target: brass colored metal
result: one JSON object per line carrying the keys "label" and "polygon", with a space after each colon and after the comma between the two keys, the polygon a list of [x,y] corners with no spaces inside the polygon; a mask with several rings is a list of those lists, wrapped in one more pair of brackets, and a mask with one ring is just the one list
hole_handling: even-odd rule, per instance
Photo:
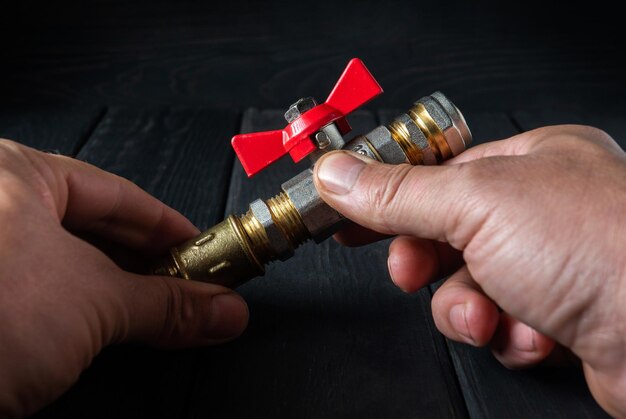
{"label": "brass colored metal", "polygon": [[424,105],[420,103],[416,103],[414,107],[409,110],[408,114],[427,138],[438,162],[440,163],[448,158],[452,157],[452,152],[447,142],[443,133],[437,124],[430,115]]}
{"label": "brass colored metal", "polygon": [[272,254],[271,243],[264,228],[254,216],[251,210],[239,217],[239,220],[245,233],[250,240],[250,244],[248,247],[255,256],[255,260],[262,264],[265,263],[259,261],[266,261],[270,259]]}
{"label": "brass colored metal", "polygon": [[[225,220],[190,241],[171,249],[169,259],[153,270],[153,274],[178,277],[186,279],[199,279],[233,288],[251,278],[264,274],[264,265],[276,259],[280,256],[275,252],[263,226],[253,215],[251,210],[239,217],[231,215]],[[273,220],[293,250],[310,237],[300,215],[285,192],[265,201],[269,208]]]}
{"label": "brass colored metal", "polygon": [[393,121],[388,127],[394,140],[398,143],[406,155],[411,165],[419,165],[423,164],[423,154],[419,147],[411,141],[410,133],[404,123],[397,121]]}
{"label": "brass colored metal", "polygon": [[264,264],[259,261],[253,251],[253,244],[243,227],[241,219],[232,215],[225,220],[198,236],[170,250],[170,259],[154,270],[153,273],[162,275],[175,276],[186,279],[192,279],[201,278],[209,282],[218,284],[233,288],[247,279],[264,274]]}
{"label": "brass colored metal", "polygon": [[273,220],[294,249],[311,237],[300,215],[286,193],[284,192],[266,201],[272,215]]}

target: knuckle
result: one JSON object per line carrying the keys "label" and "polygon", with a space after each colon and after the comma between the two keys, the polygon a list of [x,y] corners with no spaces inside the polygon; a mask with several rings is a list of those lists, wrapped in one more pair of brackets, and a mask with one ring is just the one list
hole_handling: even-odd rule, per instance
{"label": "knuckle", "polygon": [[0,138],[0,162],[2,163],[9,162],[13,159],[15,155],[19,153],[21,146],[17,143],[11,140]]}
{"label": "knuckle", "polygon": [[403,192],[410,181],[410,175],[412,170],[411,166],[405,164],[396,166],[384,171],[384,173],[380,172],[375,176],[371,178],[367,189],[366,198],[371,213],[381,213],[392,214],[397,211],[403,200]]}
{"label": "knuckle", "polygon": [[3,168],[8,169],[13,172],[20,175],[20,177],[27,177],[32,174],[35,169],[35,163],[39,160],[33,156],[38,152],[28,147],[11,140],[5,139],[0,139],[0,164]]}
{"label": "knuckle", "polygon": [[0,137],[0,147],[2,148],[9,147],[16,147],[18,144],[16,142],[9,139],[3,138]]}
{"label": "knuckle", "polygon": [[601,129],[593,126],[585,125],[571,125],[572,132],[582,139],[603,144],[613,143],[613,140],[608,133]]}
{"label": "knuckle", "polygon": [[590,149],[599,146],[605,149],[614,149],[620,147],[608,133],[601,129],[590,125],[570,124],[568,125],[558,125],[539,128],[529,132],[532,137],[534,144],[541,147],[552,145],[576,149]]}
{"label": "knuckle", "polygon": [[387,209],[394,204],[401,188],[406,179],[411,168],[405,164],[392,168],[384,173],[378,173],[373,177],[369,179],[370,181],[367,190],[367,196],[371,206],[380,211]]}
{"label": "knuckle", "polygon": [[164,314],[157,340],[163,343],[176,340],[185,335],[188,326],[194,317],[194,303],[192,297],[173,281],[162,281],[164,288],[166,297]]}

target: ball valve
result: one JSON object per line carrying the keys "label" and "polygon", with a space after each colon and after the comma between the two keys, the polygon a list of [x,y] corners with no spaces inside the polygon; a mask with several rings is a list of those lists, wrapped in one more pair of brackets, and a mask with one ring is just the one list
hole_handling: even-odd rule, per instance
{"label": "ball valve", "polygon": [[[352,59],[324,104],[319,104],[312,98],[300,99],[289,108],[285,115],[288,125],[281,130],[237,135],[232,138],[232,145],[248,176],[252,176],[288,153],[296,163],[309,155],[313,162],[326,152],[339,149],[350,150],[379,161],[390,164],[435,165],[461,153],[471,141],[471,133],[460,111],[440,91],[421,98],[405,113],[399,115],[387,126],[380,126],[365,134],[356,136],[347,142],[344,138],[350,129],[346,116],[383,92],[381,87],[359,59]],[[188,241],[171,249],[170,255],[153,270],[154,274],[167,275],[220,284],[233,288],[248,280],[264,273],[266,264],[275,260],[288,260],[298,246],[309,239],[321,242],[340,229],[345,219],[321,199],[314,185],[312,169],[307,169],[281,185],[282,192],[272,198],[254,200],[246,213],[240,216],[230,215],[225,220]]]}

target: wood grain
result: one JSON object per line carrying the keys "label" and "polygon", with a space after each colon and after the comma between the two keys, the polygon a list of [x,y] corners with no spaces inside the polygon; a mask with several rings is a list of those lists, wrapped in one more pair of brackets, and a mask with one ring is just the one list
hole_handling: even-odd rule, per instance
{"label": "wood grain", "polygon": [[[241,339],[223,347],[203,349],[194,366],[196,378],[189,402],[190,417],[328,418],[357,417],[361,418],[466,417],[465,409],[443,341],[431,322],[428,291],[409,296],[404,294],[389,281],[386,266],[387,242],[359,248],[344,248],[329,240],[318,245],[311,243],[302,246],[291,260],[270,265],[265,276],[255,279],[238,289],[250,305],[251,324]],[[247,179],[239,164],[234,166],[227,212],[242,213],[253,199],[272,196],[279,191],[279,185],[301,170],[287,158],[251,180]],[[245,114],[242,131],[272,130],[285,124],[281,112],[251,110]],[[366,132],[377,124],[372,114],[359,112],[352,120],[355,132]]]}
{"label": "wood grain", "polygon": [[282,108],[301,96],[325,97],[349,59],[355,56],[363,58],[387,92],[374,106],[391,108],[411,103],[417,93],[442,89],[462,107],[510,110],[575,102],[623,106],[626,89],[620,13],[606,1],[595,2],[593,7],[561,7],[560,3],[531,0],[483,4],[454,0],[444,2],[327,0],[313,2],[236,0],[225,2],[114,0],[83,2],[77,0],[53,3],[40,1],[19,2],[3,10],[4,24],[0,29],[3,64],[0,68],[0,98],[11,103],[53,102],[90,103],[174,103],[245,107],[252,106]]}
{"label": "wood grain", "polygon": [[0,106],[0,138],[10,139],[37,149],[67,155],[76,155],[106,111],[104,108],[96,105],[88,106],[41,106]]}
{"label": "wood grain", "polygon": [[[223,212],[233,159],[229,138],[237,131],[239,120],[238,112],[167,107],[147,110],[112,107],[77,157],[127,178],[180,211],[202,228],[217,222]],[[177,418],[186,416],[187,400],[191,383],[191,363],[193,351],[163,351],[137,346],[126,345],[106,349],[100,354],[74,387],[58,401],[37,416],[43,418]]]}

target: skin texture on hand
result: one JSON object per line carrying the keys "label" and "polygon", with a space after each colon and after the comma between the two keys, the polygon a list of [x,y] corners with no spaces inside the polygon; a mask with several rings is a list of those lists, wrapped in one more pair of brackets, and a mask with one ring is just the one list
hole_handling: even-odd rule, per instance
{"label": "skin texture on hand", "polygon": [[197,229],[182,215],[155,199],[127,180],[68,157],[45,154],[6,140],[0,140],[0,289],[0,417],[22,417],[56,398],[72,385],[98,352],[106,345],[122,342],[143,342],[161,347],[195,346],[222,342],[238,336],[247,325],[248,313],[244,300],[229,289],[214,285],[163,277],[139,275],[122,270],[104,252],[74,234],[86,234],[107,239],[147,255],[162,255],[171,247],[198,233]]}
{"label": "skin texture on hand", "polygon": [[495,356],[507,367],[519,368],[536,364],[550,356],[557,344],[569,348],[582,362],[587,382],[596,400],[612,415],[626,417],[626,222],[626,155],[606,133],[590,127],[568,125],[543,128],[472,148],[441,166],[389,166],[344,151],[329,153],[315,164],[315,181],[322,198],[341,213],[361,226],[353,226],[336,236],[344,244],[357,245],[388,235],[398,235],[390,246],[388,262],[391,278],[403,291],[412,292],[445,275],[452,275],[434,294],[432,305],[436,326],[449,338],[477,346],[490,345]]}

